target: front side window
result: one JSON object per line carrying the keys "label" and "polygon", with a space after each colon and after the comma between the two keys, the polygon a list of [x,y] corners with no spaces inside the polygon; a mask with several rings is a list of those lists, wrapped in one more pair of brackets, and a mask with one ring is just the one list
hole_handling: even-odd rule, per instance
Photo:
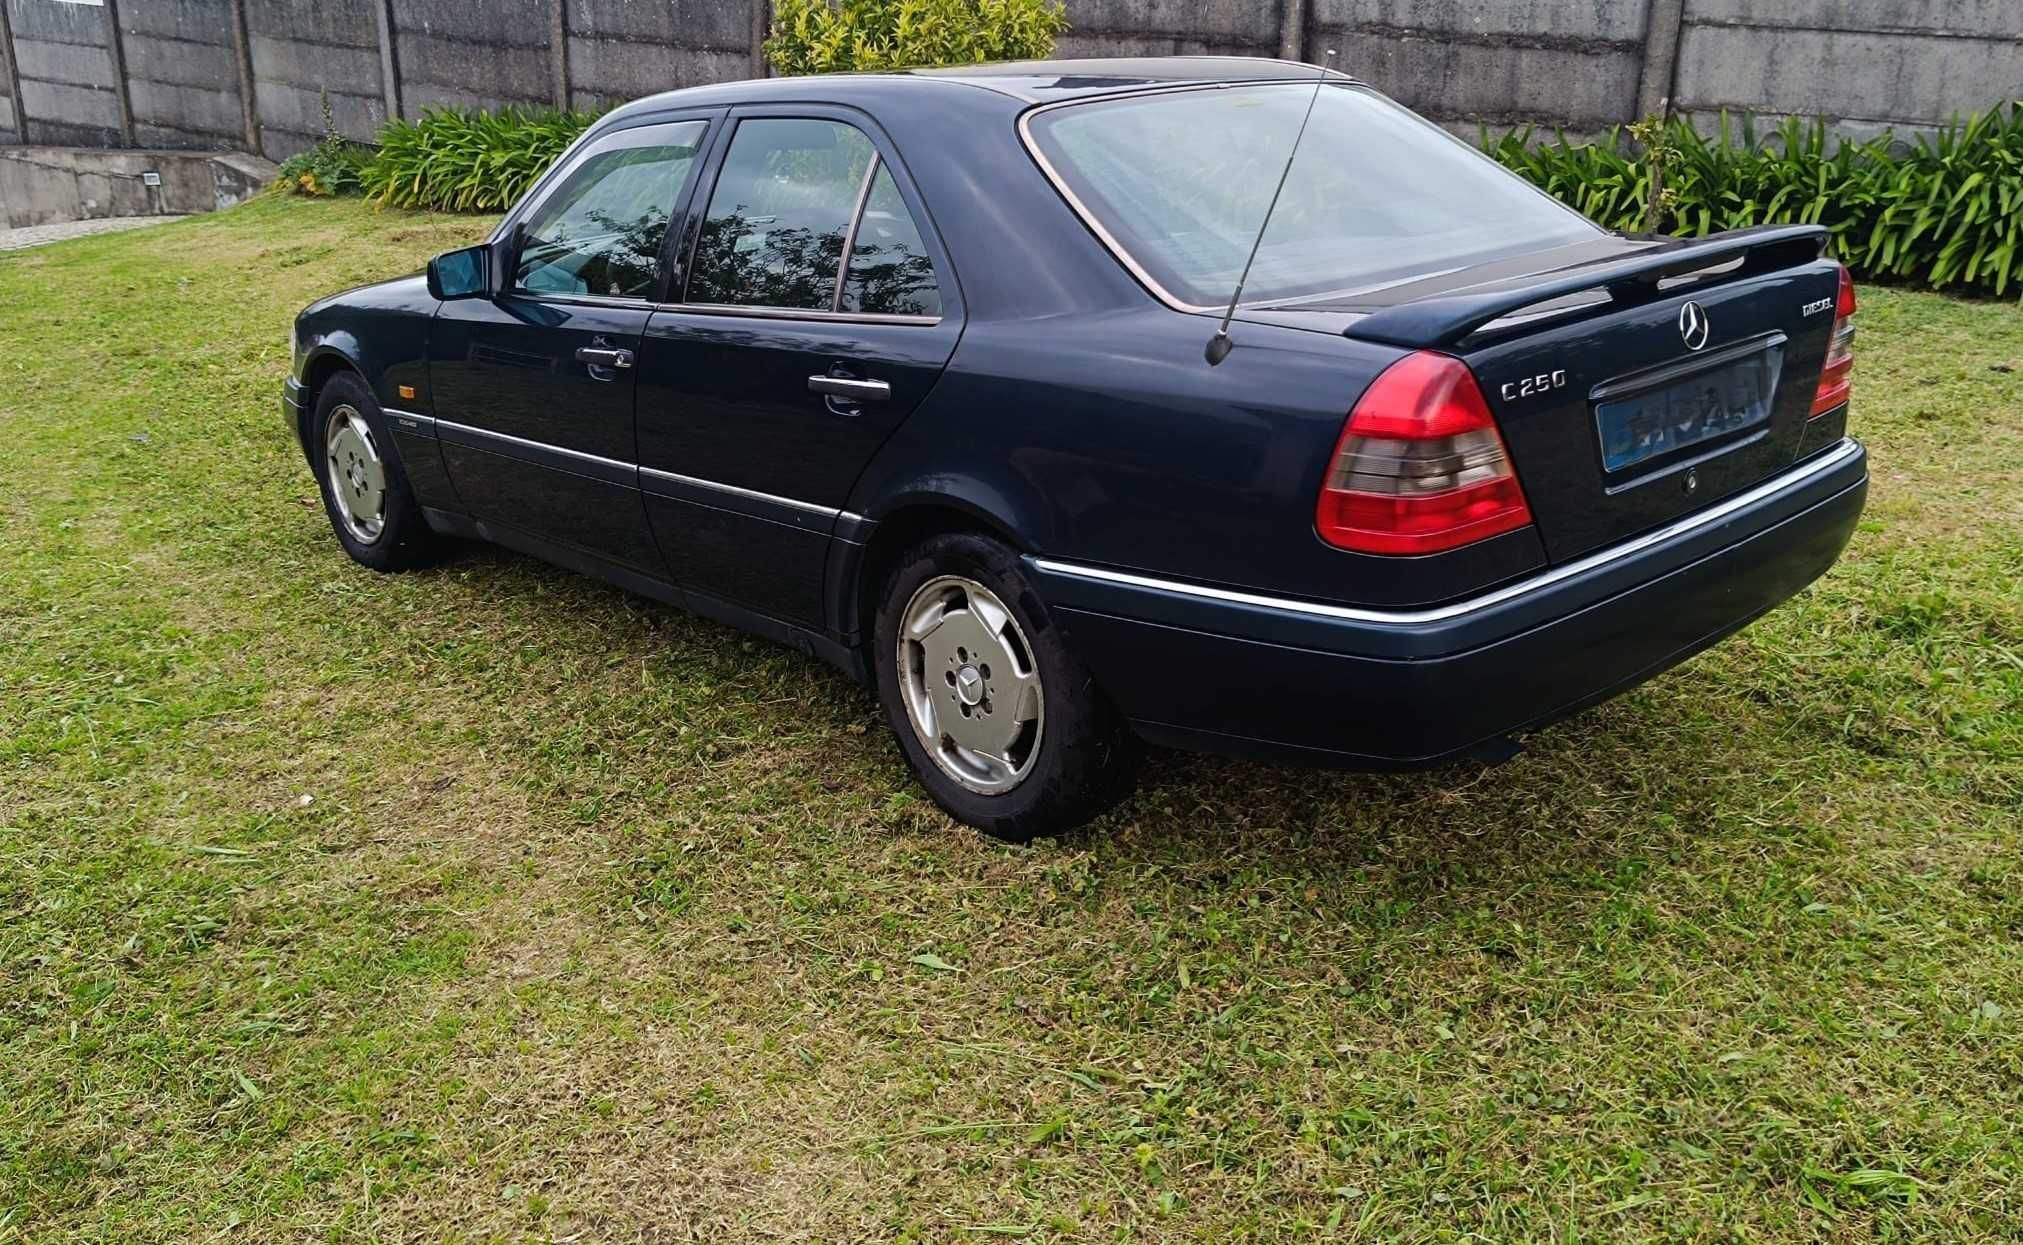
{"label": "front side window", "polygon": [[[1600,228],[1432,124],[1367,89],[1335,84],[1321,90],[1245,289],[1246,303],[1347,295],[1438,271],[1602,236]],[[1314,90],[1309,84],[1273,84],[1171,92],[1050,109],[1032,116],[1030,135],[1064,185],[1125,253],[1177,299],[1199,306],[1217,306],[1231,297]]]}
{"label": "front side window", "polygon": [[589,151],[531,216],[515,269],[515,285],[530,294],[590,295],[645,299],[652,295],[660,251],[673,206],[695,162],[707,122],[695,121],[619,133]]}

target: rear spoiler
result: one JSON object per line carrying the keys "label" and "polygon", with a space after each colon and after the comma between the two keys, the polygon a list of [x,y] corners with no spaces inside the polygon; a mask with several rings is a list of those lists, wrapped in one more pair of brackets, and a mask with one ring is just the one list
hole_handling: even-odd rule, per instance
{"label": "rear spoiler", "polygon": [[1659,297],[1659,281],[1740,260],[1742,266],[1722,279],[1749,276],[1810,262],[1822,256],[1829,234],[1821,225],[1759,226],[1690,240],[1662,238],[1648,249],[1623,257],[1599,260],[1568,268],[1498,281],[1383,308],[1355,322],[1343,331],[1350,338],[1419,349],[1450,347],[1497,320],[1535,305],[1603,288],[1617,305],[1634,305]]}

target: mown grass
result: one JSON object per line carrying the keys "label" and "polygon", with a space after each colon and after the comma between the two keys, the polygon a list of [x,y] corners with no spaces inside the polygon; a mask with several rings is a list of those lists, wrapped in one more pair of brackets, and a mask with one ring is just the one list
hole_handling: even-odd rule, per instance
{"label": "mown grass", "polygon": [[1856,426],[1875,451],[1872,507],[1847,558],[1824,582],[1729,643],[1632,695],[1543,732],[1507,767],[1370,778],[1157,754],[1140,796],[1082,836],[1014,851],[953,828],[915,793],[867,695],[813,661],[512,555],[479,549],[431,572],[378,578],[341,558],[275,408],[291,313],[321,291],[403,270],[480,232],[480,223],[272,198],[208,218],[0,257],[0,1156],[0,1240],[600,1240],[2015,1240],[2023,1216],[2023,312],[1919,294],[1864,290]]}

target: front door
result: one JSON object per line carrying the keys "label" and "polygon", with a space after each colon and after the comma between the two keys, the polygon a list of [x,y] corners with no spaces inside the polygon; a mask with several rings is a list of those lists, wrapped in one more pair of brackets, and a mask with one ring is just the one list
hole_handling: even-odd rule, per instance
{"label": "front door", "polygon": [[859,474],[878,448],[935,384],[961,332],[959,308],[944,256],[920,223],[926,216],[866,121],[854,112],[804,108],[740,109],[700,220],[684,283],[650,319],[640,346],[638,417],[641,483],[650,520],[677,580],[687,589],[803,624],[822,623],[822,586],[831,530]]}
{"label": "front door", "polygon": [[662,252],[669,225],[698,166],[710,120],[699,117],[620,130],[579,151],[514,224],[520,239],[499,297],[447,302],[437,312],[430,340],[430,379],[444,458],[462,503],[473,516],[663,578],[665,570],[647,525],[638,489],[633,414],[640,338],[660,289]]}

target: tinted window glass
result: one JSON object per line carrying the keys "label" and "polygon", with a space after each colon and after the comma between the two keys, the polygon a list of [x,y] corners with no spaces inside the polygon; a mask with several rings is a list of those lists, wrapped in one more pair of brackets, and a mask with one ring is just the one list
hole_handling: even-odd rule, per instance
{"label": "tinted window glass", "polygon": [[719,175],[699,238],[688,289],[690,302],[824,310],[834,307],[842,246],[875,150],[867,138],[850,124],[810,119],[754,119],[740,123]]}
{"label": "tinted window glass", "polygon": [[855,235],[841,305],[841,310],[882,314],[939,315],[941,307],[933,266],[918,230],[888,169],[880,165]]}
{"label": "tinted window glass", "polygon": [[517,263],[516,285],[529,292],[644,298],[651,294],[659,255],[673,205],[694,162],[707,123],[698,120],[615,137],[610,148],[591,151],[533,214]]}
{"label": "tinted window glass", "polygon": [[[1449,134],[1374,93],[1345,85],[1322,89],[1245,290],[1246,302],[1354,292],[1446,269],[1602,235],[1600,229]],[[1313,92],[1309,85],[1273,84],[1251,87],[1167,93],[1051,110],[1035,116],[1032,132],[1048,162],[1126,252],[1162,286],[1190,304],[1213,306],[1230,298]]]}

